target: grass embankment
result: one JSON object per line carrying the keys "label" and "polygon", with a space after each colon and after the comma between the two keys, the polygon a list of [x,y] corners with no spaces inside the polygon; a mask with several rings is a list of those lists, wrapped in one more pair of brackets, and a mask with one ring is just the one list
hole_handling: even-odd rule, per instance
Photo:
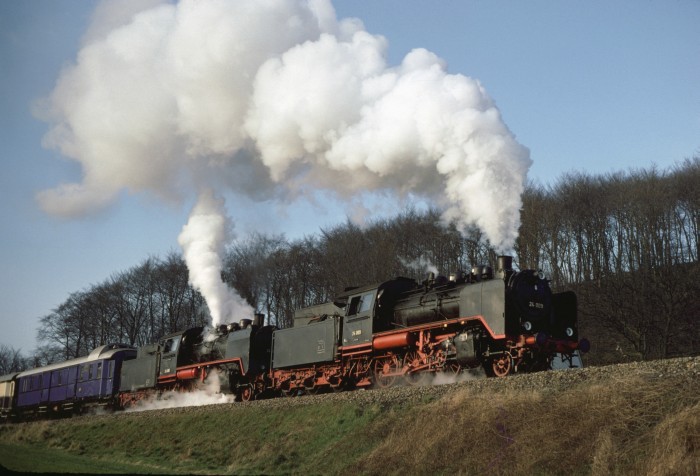
{"label": "grass embankment", "polygon": [[178,412],[155,412],[9,425],[0,428],[0,464],[14,471],[39,471],[117,473],[357,474],[700,474],[700,379],[686,375],[646,374],[591,381],[585,379],[569,388],[520,391],[508,390],[477,390],[471,385],[461,385],[438,397],[424,396],[391,403],[363,397],[342,402],[319,401],[312,404],[277,407],[266,405],[204,407]]}

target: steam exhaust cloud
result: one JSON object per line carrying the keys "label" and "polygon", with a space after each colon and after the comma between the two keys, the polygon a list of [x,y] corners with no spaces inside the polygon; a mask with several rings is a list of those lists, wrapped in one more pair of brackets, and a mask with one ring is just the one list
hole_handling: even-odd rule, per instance
{"label": "steam exhaust cloud", "polygon": [[[386,65],[387,40],[367,32],[359,19],[338,19],[329,0],[273,0],[251,1],[196,0],[159,4],[123,0],[100,4],[74,64],[64,68],[51,95],[36,108],[39,115],[51,125],[43,143],[82,165],[83,177],[80,183],[65,183],[36,195],[40,206],[50,214],[77,217],[110,206],[123,190],[150,193],[169,201],[200,197],[180,238],[194,285],[198,280],[193,249],[200,222],[202,208],[228,193],[285,201],[316,191],[329,191],[349,200],[377,190],[395,197],[419,196],[442,208],[445,221],[455,221],[460,227],[478,226],[497,249],[511,250],[520,224],[521,195],[530,164],[529,151],[515,140],[488,94],[476,79],[447,72],[444,60],[424,49],[414,49],[396,66]],[[221,205],[208,215],[225,221]],[[221,242],[211,245],[212,250],[221,250]]]}
{"label": "steam exhaust cloud", "polygon": [[178,237],[178,241],[183,250],[184,258],[189,270],[189,279],[194,288],[201,292],[209,308],[213,325],[234,321],[237,318],[253,316],[255,310],[242,298],[224,283],[221,278],[222,263],[221,258],[224,252],[224,246],[229,240],[231,229],[222,199],[217,199],[211,190],[205,190],[190,214],[189,220]]}

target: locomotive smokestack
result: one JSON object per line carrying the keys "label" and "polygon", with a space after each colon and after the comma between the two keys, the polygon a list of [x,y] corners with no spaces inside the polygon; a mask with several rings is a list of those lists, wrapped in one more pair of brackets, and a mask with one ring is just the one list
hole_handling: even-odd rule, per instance
{"label": "locomotive smokestack", "polygon": [[265,315],[265,314],[260,313],[256,313],[255,315],[254,313],[253,325],[258,326],[256,327],[261,327],[264,325]]}
{"label": "locomotive smokestack", "polygon": [[507,272],[512,271],[512,260],[513,260],[512,256],[499,256],[497,264],[497,275],[500,279],[504,278]]}
{"label": "locomotive smokestack", "polygon": [[239,322],[241,329],[246,329],[252,325],[253,321],[252,319],[241,319]]}

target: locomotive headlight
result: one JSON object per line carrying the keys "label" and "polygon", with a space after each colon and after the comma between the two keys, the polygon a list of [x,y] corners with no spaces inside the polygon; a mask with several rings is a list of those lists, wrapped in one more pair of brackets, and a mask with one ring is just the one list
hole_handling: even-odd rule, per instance
{"label": "locomotive headlight", "polygon": [[567,327],[565,331],[565,332],[568,337],[572,337],[574,335],[574,331],[571,327]]}
{"label": "locomotive headlight", "polygon": [[533,330],[532,329],[532,325],[531,322],[527,321],[523,323],[523,326],[524,330],[529,331]]}

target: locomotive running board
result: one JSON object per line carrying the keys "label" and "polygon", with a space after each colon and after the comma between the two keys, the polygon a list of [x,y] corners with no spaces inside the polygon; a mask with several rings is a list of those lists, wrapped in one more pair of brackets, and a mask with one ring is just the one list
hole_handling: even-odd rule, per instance
{"label": "locomotive running board", "polygon": [[158,377],[158,384],[164,384],[173,383],[178,381],[177,373],[183,371],[194,369],[209,368],[216,365],[237,363],[241,371],[241,375],[245,376],[246,374],[241,357],[237,357],[232,359],[225,359],[214,361],[200,363],[177,367],[174,373]]}
{"label": "locomotive running board", "polygon": [[356,345],[348,346],[342,346],[338,347],[339,355],[346,357],[350,357],[363,355],[372,353],[372,343],[364,343]]}
{"label": "locomotive running board", "polygon": [[[477,316],[463,317],[440,321],[433,322],[408,328],[403,328],[395,329],[374,334],[373,340],[378,338],[395,335],[399,335],[408,332],[420,332],[428,330],[432,330],[457,325],[463,327],[470,327],[476,324],[481,324],[492,339],[497,340],[506,338],[506,334],[495,334],[482,316],[478,315]],[[374,353],[374,348],[373,343],[366,343],[349,346],[339,346],[338,349],[339,356],[344,357],[357,357]]]}
{"label": "locomotive running board", "polygon": [[456,324],[463,326],[466,326],[480,322],[486,330],[491,338],[495,340],[506,338],[506,334],[495,334],[482,315],[475,315],[477,316],[463,317],[427,323],[423,325],[419,325],[386,331],[374,334],[374,338],[385,336],[389,336],[395,334],[400,334],[406,332],[417,332],[427,330],[431,330],[450,326]]}

